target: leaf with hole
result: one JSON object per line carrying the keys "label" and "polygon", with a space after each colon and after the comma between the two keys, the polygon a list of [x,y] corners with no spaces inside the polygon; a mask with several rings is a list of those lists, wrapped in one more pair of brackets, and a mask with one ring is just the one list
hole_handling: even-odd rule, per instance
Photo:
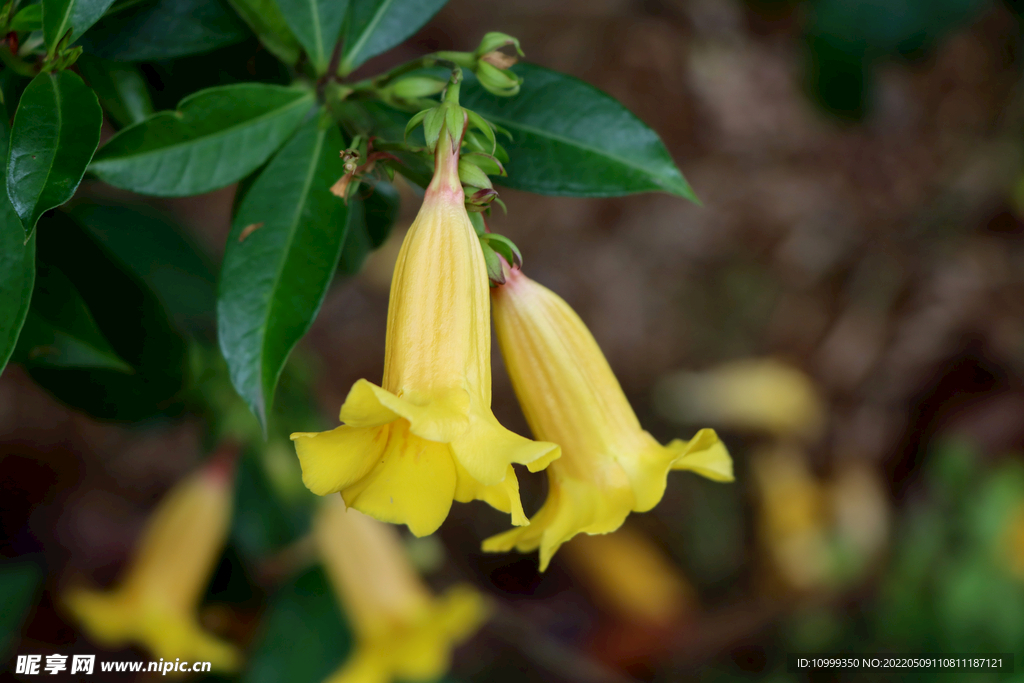
{"label": "leaf with hole", "polygon": [[160,112],[120,132],[98,151],[88,170],[111,185],[141,193],[162,196],[186,196],[212,191],[237,181],[262,164],[298,126],[314,104],[314,93],[305,89],[253,83],[208,88],[182,100],[177,111]]}
{"label": "leaf with hole", "polygon": [[330,193],[330,187],[346,172],[339,154],[345,145],[335,125],[323,128],[320,120],[311,120],[281,149],[251,186],[240,206],[229,234],[219,283],[217,308],[219,341],[235,387],[265,428],[278,378],[292,349],[312,324],[329,285],[345,239],[349,210],[343,201]]}
{"label": "leaf with hole", "polygon": [[612,97],[573,77],[532,64],[522,63],[512,68],[524,80],[519,95],[509,98],[489,94],[469,72],[461,92],[461,103],[490,121],[508,129],[514,138],[505,144],[509,157],[506,169],[508,176],[498,181],[505,186],[541,194],[586,197],[618,196],[642,192],[661,191],[696,201],[696,197],[656,133]]}
{"label": "leaf with hole", "polygon": [[411,36],[428,21],[446,4],[447,0],[354,0],[350,5],[342,58],[339,68],[340,75],[346,75],[369,59],[394,47]]}
{"label": "leaf with hole", "polygon": [[64,71],[58,73],[38,74],[24,90],[14,118],[7,160],[7,192],[27,234],[31,234],[40,216],[46,211],[62,204],[72,197],[80,182],[99,141],[102,113],[96,97],[77,74]]}

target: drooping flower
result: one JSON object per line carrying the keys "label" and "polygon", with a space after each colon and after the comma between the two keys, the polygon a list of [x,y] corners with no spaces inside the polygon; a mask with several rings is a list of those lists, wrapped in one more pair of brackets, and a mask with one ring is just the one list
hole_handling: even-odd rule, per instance
{"label": "drooping flower", "polygon": [[540,567],[544,570],[558,547],[578,533],[601,534],[617,530],[631,511],[644,512],[655,506],[663,496],[669,469],[687,469],[717,481],[732,481],[732,460],[712,429],[701,430],[689,441],[675,440],[663,447],[641,427],[611,369],[590,332],[575,312],[559,297],[516,270],[508,270],[506,284],[493,289],[494,317],[500,347],[522,409],[535,437],[559,444],[563,456],[549,466],[549,497],[527,527],[511,530],[486,540],[482,548],[488,551],[507,551],[514,547],[523,552],[540,548]]}
{"label": "drooping flower", "polygon": [[382,521],[407,525],[418,537],[434,532],[446,518],[453,500],[464,502],[479,499],[512,516],[513,524],[526,524],[512,463],[526,464],[531,471],[539,471],[559,455],[556,445],[528,440],[503,428],[491,412],[490,334],[488,280],[481,248],[464,206],[464,196],[458,175],[459,147],[445,134],[437,145],[435,171],[419,213],[405,237],[393,275],[388,312],[384,375],[381,387],[360,379],[351,389],[340,411],[341,426],[328,432],[292,434],[307,487],[319,496],[339,492],[348,505]]}
{"label": "drooping flower", "polygon": [[330,579],[355,632],[355,649],[343,665],[325,683],[389,683],[393,680],[414,681],[436,680],[448,671],[452,647],[473,634],[487,617],[483,597],[469,586],[455,586],[438,599],[434,597],[416,574],[405,555],[395,530],[345,506],[340,499],[326,503],[318,513],[314,529],[316,543]]}
{"label": "drooping flower", "polygon": [[163,660],[210,661],[214,671],[232,671],[238,668],[242,657],[234,646],[203,630],[198,621],[197,609],[227,537],[232,503],[232,468],[229,457],[217,457],[199,471],[180,482],[163,499],[149,520],[138,547],[120,584],[109,593],[74,587],[65,596],[65,604],[94,641],[106,647],[119,648],[131,643],[141,645]]}
{"label": "drooping flower", "polygon": [[694,590],[682,573],[647,536],[627,524],[613,533],[597,535],[580,534],[563,548],[571,575],[585,586],[595,604],[626,622],[635,625],[669,625],[679,620],[695,606]]}
{"label": "drooping flower", "polygon": [[811,377],[796,367],[772,358],[746,358],[728,362],[705,371],[693,373],[685,372],[676,373],[664,379],[657,388],[655,406],[666,418],[677,420],[708,422],[726,427],[767,432],[779,438],[812,442],[820,438],[826,423],[826,408],[820,391]]}

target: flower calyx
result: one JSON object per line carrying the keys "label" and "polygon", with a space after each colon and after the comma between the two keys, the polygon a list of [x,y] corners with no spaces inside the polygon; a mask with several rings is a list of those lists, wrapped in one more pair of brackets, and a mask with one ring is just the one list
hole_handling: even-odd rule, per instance
{"label": "flower calyx", "polygon": [[506,280],[505,271],[505,266],[510,264],[511,268],[521,268],[523,261],[521,252],[512,240],[502,235],[489,232],[481,213],[470,213],[469,216],[480,242],[486,265],[488,277],[492,287],[498,285],[504,284]]}

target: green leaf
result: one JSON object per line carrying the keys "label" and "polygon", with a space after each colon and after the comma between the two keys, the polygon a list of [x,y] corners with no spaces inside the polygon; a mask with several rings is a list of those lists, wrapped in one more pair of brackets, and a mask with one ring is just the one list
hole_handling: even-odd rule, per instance
{"label": "green leaf", "polygon": [[102,113],[95,95],[75,73],[63,72],[37,75],[24,91],[14,118],[10,147],[7,157],[7,192],[27,234],[31,234],[42,213],[62,204],[72,197],[81,180],[99,141]]}
{"label": "green leaf", "polygon": [[31,308],[18,344],[19,359],[30,365],[49,367],[99,368],[131,373],[132,369],[112,348],[99,329],[84,300],[67,277],[57,268],[41,263],[38,268]]}
{"label": "green leaf", "polygon": [[[8,197],[0,195],[0,374],[2,372],[15,347],[29,308],[35,278],[35,236],[26,241],[22,225]],[[0,104],[0,155],[6,158],[6,148],[9,138],[9,130],[6,114]],[[5,169],[0,167],[0,174],[5,173]]]}
{"label": "green leaf", "polygon": [[301,43],[318,74],[322,74],[326,71],[333,49],[339,38],[348,7],[348,0],[278,0],[281,12],[288,25]]}
{"label": "green leaf", "polygon": [[264,162],[298,126],[313,104],[315,94],[304,89],[253,83],[214,87],[199,92],[182,100],[177,111],[160,112],[120,132],[98,151],[89,170],[111,185],[141,193],[163,196],[186,196],[212,191],[239,180]]}
{"label": "green leaf", "polygon": [[18,11],[11,23],[9,27],[9,31],[22,32],[29,32],[42,30],[43,26],[42,4],[33,4],[25,7]]}
{"label": "green leaf", "polygon": [[35,601],[36,595],[43,578],[43,573],[38,566],[33,563],[20,560],[13,560],[0,565],[0,656],[6,656],[9,648],[20,631],[32,605]]}
{"label": "green leaf", "polygon": [[294,65],[298,60],[301,47],[297,39],[290,30],[283,14],[275,0],[228,0],[231,5],[257,36],[262,44],[281,61],[289,65]]}
{"label": "green leaf", "polygon": [[330,282],[344,242],[348,210],[343,201],[330,193],[330,187],[346,172],[339,153],[345,146],[335,125],[323,130],[318,120],[311,120],[283,147],[253,184],[240,206],[227,241],[218,292],[218,328],[220,345],[235,387],[265,428],[277,381],[289,353],[312,324]]}
{"label": "green leaf", "polygon": [[183,385],[187,363],[185,342],[174,328],[159,300],[144,282],[97,241],[92,234],[63,212],[56,212],[41,219],[37,237],[37,263],[56,267],[69,279],[82,298],[101,333],[118,356],[134,368],[132,374],[106,369],[87,369],[26,366],[33,379],[63,402],[102,419],[139,420],[158,414],[175,414],[181,410],[179,393]]}
{"label": "green leaf", "polygon": [[346,75],[369,59],[394,47],[412,35],[436,14],[446,4],[447,0],[354,0],[350,5],[347,27],[345,32],[344,51],[339,70],[340,75]]}
{"label": "green leaf", "polygon": [[95,92],[103,108],[119,126],[124,127],[140,122],[154,112],[146,80],[137,67],[131,64],[106,60],[89,55],[83,55],[76,63],[85,79]]}
{"label": "green leaf", "polygon": [[105,58],[121,61],[142,61],[167,59],[206,52],[239,42],[251,35],[247,27],[223,0],[147,0],[117,5],[79,41],[87,52]]}
{"label": "green leaf", "polygon": [[508,177],[500,180],[501,185],[541,194],[586,197],[605,197],[652,191],[663,191],[696,201],[696,196],[680,172],[657,134],[614,99],[578,79],[531,64],[521,63],[512,68],[524,81],[518,96],[506,98],[488,94],[468,72],[461,93],[461,104],[511,131],[513,140],[506,144],[510,160],[506,167]]}
{"label": "green leaf", "polygon": [[147,286],[161,303],[179,331],[196,333],[213,338],[216,296],[215,271],[195,244],[185,236],[178,226],[156,210],[144,205],[109,205],[93,202],[84,202],[72,208],[70,213],[78,224],[115,259]]}
{"label": "green leaf", "polygon": [[272,600],[263,623],[263,628],[246,673],[243,678],[244,683],[278,683],[283,680],[292,683],[322,683],[341,664],[351,647],[352,638],[326,575],[320,566],[310,570],[279,590]]}
{"label": "green leaf", "polygon": [[43,32],[46,46],[50,55],[54,54],[58,43],[68,31],[72,31],[68,43],[72,43],[101,18],[114,0],[41,0]]}

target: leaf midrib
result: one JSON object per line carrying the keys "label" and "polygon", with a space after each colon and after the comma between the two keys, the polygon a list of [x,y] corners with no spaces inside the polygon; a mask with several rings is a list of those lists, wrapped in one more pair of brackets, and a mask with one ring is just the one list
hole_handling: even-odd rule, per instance
{"label": "leaf midrib", "polygon": [[345,59],[345,72],[349,71],[352,67],[352,61],[359,56],[359,53],[363,48],[388,8],[393,4],[393,0],[384,0],[365,30],[355,44],[352,50],[349,51]]}
{"label": "leaf midrib", "polygon": [[[50,176],[58,154],[60,150],[61,131],[63,126],[63,121],[60,90],[57,86],[56,77],[52,75],[47,78],[53,89],[54,97],[56,101],[57,129],[56,142],[53,153],[47,168],[47,172],[43,182],[33,202],[32,210],[29,216],[31,219],[38,209],[39,202],[48,184]],[[30,228],[30,237],[35,228],[35,222],[33,222]]]}
{"label": "leaf midrib", "polygon": [[327,135],[327,130],[318,130],[314,153],[311,157],[311,161],[296,208],[290,223],[288,237],[285,248],[282,252],[285,256],[279,262],[271,290],[272,295],[260,328],[261,332],[260,339],[259,387],[261,406],[263,410],[263,421],[266,425],[268,408],[265,393],[265,356],[267,348],[267,332],[276,299],[274,295],[277,291],[286,265],[288,261],[288,255],[294,242],[303,209],[307,203],[311,186],[320,162],[320,158]]}
{"label": "leaf midrib", "polygon": [[[220,130],[215,133],[185,140],[169,145],[142,151],[137,153],[118,156],[108,159],[101,159],[93,161],[91,165],[95,167],[137,159],[156,154],[160,154],[170,150],[195,144],[210,138],[214,138],[258,123],[265,119],[281,114],[312,99],[312,94],[304,93],[302,97],[289,105],[265,113],[258,116]],[[159,114],[173,116],[175,111],[159,112]]]}
{"label": "leaf midrib", "polygon": [[663,188],[668,189],[664,183],[657,180],[659,176],[653,175],[647,168],[632,161],[612,153],[550,131],[538,128],[510,119],[488,113],[486,117],[494,122],[503,124],[508,127],[518,129],[544,137],[550,138],[561,142],[614,160],[624,165],[634,169],[655,180],[656,184]]}
{"label": "leaf midrib", "polygon": [[[59,29],[53,37],[53,45],[47,47],[51,50],[55,49],[56,44],[67,29],[67,26],[76,0],[68,0],[64,14],[59,24]],[[45,20],[44,22],[44,30],[45,28]],[[44,8],[44,15],[45,13],[45,6]]]}

